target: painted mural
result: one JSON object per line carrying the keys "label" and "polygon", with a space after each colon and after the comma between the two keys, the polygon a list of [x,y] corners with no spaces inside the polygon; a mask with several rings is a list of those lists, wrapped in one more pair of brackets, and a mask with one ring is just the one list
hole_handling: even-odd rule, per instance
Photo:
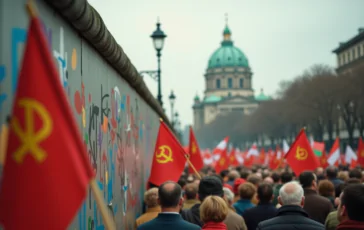
{"label": "painted mural", "polygon": [[[147,179],[149,175],[151,160],[159,123],[159,119],[157,115],[119,75],[65,22],[39,0],[38,5],[44,25],[44,30],[49,42],[49,48],[59,72],[60,79],[68,96],[81,131],[84,143],[87,147],[89,159],[97,175],[97,182],[108,205],[109,210],[113,215],[118,229],[134,229],[135,220],[142,212],[142,201]],[[13,96],[16,90],[18,70],[21,65],[23,48],[26,41],[28,18],[24,7],[25,1],[21,0],[2,0],[12,6],[13,12],[0,9],[1,13],[5,19],[5,23],[0,24],[0,34],[7,35],[0,42],[0,125],[4,123],[11,111]],[[68,229],[89,230],[101,230],[105,228],[93,196],[89,190],[88,195],[71,225]],[[16,14],[18,18],[11,17]]]}

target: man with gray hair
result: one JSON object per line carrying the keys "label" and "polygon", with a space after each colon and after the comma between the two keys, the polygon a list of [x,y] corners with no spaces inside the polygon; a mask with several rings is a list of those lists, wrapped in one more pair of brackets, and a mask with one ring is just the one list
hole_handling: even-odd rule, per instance
{"label": "man with gray hair", "polygon": [[309,218],[307,213],[302,208],[305,200],[304,193],[303,189],[299,183],[295,182],[288,182],[282,186],[279,192],[278,202],[283,206],[278,209],[277,216],[271,219],[260,222],[256,230],[287,230],[294,229],[317,230],[323,230],[325,229],[324,225]]}

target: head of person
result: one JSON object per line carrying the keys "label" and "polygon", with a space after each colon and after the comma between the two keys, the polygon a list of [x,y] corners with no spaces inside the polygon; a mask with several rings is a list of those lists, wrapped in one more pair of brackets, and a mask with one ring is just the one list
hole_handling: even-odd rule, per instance
{"label": "head of person", "polygon": [[309,171],[304,171],[306,172],[302,172],[299,176],[299,181],[303,188],[306,189],[310,189],[317,190],[317,181],[316,176],[313,172]]}
{"label": "head of person", "polygon": [[281,183],[284,184],[292,181],[293,177],[292,173],[291,173],[287,171],[283,172],[282,172],[280,176]]}
{"label": "head of person", "polygon": [[285,205],[295,205],[303,207],[305,198],[304,196],[304,192],[302,187],[298,182],[294,181],[287,183],[283,185],[279,191],[278,201],[280,205],[284,206]]}
{"label": "head of person", "polygon": [[349,174],[349,178],[355,178],[361,180],[362,180],[362,174],[360,170],[358,169],[354,169],[350,170]]}
{"label": "head of person", "polygon": [[339,173],[338,171],[338,175],[337,178],[345,182],[346,181],[349,179],[349,175],[348,171],[340,171]]}
{"label": "head of person", "polygon": [[271,184],[269,183],[262,183],[258,186],[257,193],[257,197],[260,203],[270,203],[272,201],[273,197],[273,188]]}
{"label": "head of person", "polygon": [[318,185],[318,192],[321,196],[328,197],[335,197],[335,187],[333,183],[329,180],[325,179],[326,180],[321,180]]}
{"label": "head of person", "polygon": [[233,187],[233,191],[235,195],[239,195],[239,186],[244,183],[246,182],[246,180],[241,178],[239,178],[235,180],[234,183]]}
{"label": "head of person", "polygon": [[228,180],[230,181],[234,181],[236,179],[240,177],[240,175],[238,171],[234,170],[233,170],[229,172],[228,175]]}
{"label": "head of person", "polygon": [[224,194],[224,196],[227,203],[231,206],[233,204],[234,200],[234,194],[229,188],[225,187],[223,188]]}
{"label": "head of person", "polygon": [[244,169],[245,170],[241,170],[240,174],[240,178],[241,178],[246,180],[250,174],[250,172],[249,171]]}
{"label": "head of person", "polygon": [[219,196],[207,196],[202,203],[200,207],[200,217],[201,221],[205,223],[211,222],[220,223],[218,222],[223,222],[228,214],[229,210],[229,209],[224,199],[223,199]]}
{"label": "head of person", "polygon": [[158,206],[158,188],[155,187],[148,190],[144,193],[144,201],[148,209],[149,208],[153,208]]}
{"label": "head of person", "polygon": [[274,183],[273,179],[269,176],[267,178],[266,176],[263,180],[264,183],[273,184],[274,184]]}
{"label": "head of person", "polygon": [[333,179],[337,178],[338,172],[337,168],[334,166],[328,166],[326,169],[326,175],[327,179]]}
{"label": "head of person", "polygon": [[175,211],[179,212],[180,207],[182,207],[183,202],[182,193],[182,189],[180,185],[179,184],[172,181],[167,181],[165,182],[159,186],[158,195],[158,202],[161,207],[162,211],[168,210],[171,211]]}
{"label": "head of person", "polygon": [[281,176],[276,172],[274,172],[274,174],[273,172],[271,176],[274,182],[274,184],[280,183],[278,182],[281,180]]}
{"label": "head of person", "polygon": [[253,174],[251,175],[247,178],[247,182],[249,182],[257,187],[258,187],[259,184],[262,180],[261,174],[260,176],[256,174]]}
{"label": "head of person", "polygon": [[256,189],[257,189],[255,185],[249,182],[248,182],[241,184],[239,187],[239,195],[241,199],[250,200],[253,198],[256,193]]}
{"label": "head of person", "polygon": [[363,210],[362,212],[364,205],[364,185],[362,184],[349,184],[344,190],[340,196],[340,200],[338,208],[338,218],[340,221],[347,220],[351,220],[361,222],[364,224],[364,219]]}
{"label": "head of person", "polygon": [[178,184],[180,185],[182,189],[184,189],[186,184],[187,184],[187,179],[184,177],[180,177],[179,181],[178,179]]}
{"label": "head of person", "polygon": [[197,199],[198,185],[197,185],[194,183],[189,183],[185,186],[184,195],[186,200],[190,200]]}
{"label": "head of person", "polygon": [[223,186],[222,182],[220,178],[216,176],[207,176],[203,178],[202,178],[199,184],[198,193],[199,200],[202,202],[207,196],[212,195],[222,197],[224,196]]}

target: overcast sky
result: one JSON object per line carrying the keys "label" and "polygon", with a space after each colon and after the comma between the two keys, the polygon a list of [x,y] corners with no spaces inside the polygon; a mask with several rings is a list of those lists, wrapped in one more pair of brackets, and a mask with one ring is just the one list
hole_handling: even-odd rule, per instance
{"label": "overcast sky", "polygon": [[[201,97],[205,88],[203,75],[207,67],[208,59],[219,46],[222,39],[222,32],[225,25],[225,13],[228,13],[228,24],[232,32],[232,40],[247,56],[253,72],[253,87],[257,95],[262,87],[266,94],[274,95],[280,81],[291,79],[298,75],[313,64],[320,63],[336,66],[336,59],[332,51],[341,42],[349,39],[358,33],[358,27],[364,27],[364,0],[232,0],[219,1],[215,0],[136,0],[131,1],[123,0],[88,0],[101,15],[106,25],[138,70],[153,70],[157,68],[156,55],[150,36],[155,29],[155,25],[158,15],[162,24],[162,29],[167,35],[164,48],[162,52],[162,89],[164,106],[169,117],[170,109],[168,96],[173,88],[176,95],[176,107],[181,117],[182,125],[191,124],[193,120],[192,105],[194,96],[198,93]],[[157,83],[148,78],[146,82],[153,94],[157,95]]]}

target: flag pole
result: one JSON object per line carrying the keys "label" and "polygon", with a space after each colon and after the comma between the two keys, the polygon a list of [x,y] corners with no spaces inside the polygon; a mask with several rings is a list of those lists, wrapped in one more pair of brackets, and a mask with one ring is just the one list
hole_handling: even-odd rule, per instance
{"label": "flag pole", "polygon": [[184,155],[189,165],[193,170],[199,179],[201,179],[201,176],[196,169],[190,160],[188,154],[186,154]]}
{"label": "flag pole", "polygon": [[7,124],[3,124],[1,128],[0,145],[0,164],[4,165],[5,161],[7,148],[8,142],[8,132],[9,134],[8,126]]}
{"label": "flag pole", "polygon": [[95,178],[90,181],[90,185],[93,193],[94,194],[97,205],[98,208],[101,213],[106,229],[111,230],[116,230],[115,224],[114,223],[109,214],[101,194],[101,192],[96,182],[96,180]]}

